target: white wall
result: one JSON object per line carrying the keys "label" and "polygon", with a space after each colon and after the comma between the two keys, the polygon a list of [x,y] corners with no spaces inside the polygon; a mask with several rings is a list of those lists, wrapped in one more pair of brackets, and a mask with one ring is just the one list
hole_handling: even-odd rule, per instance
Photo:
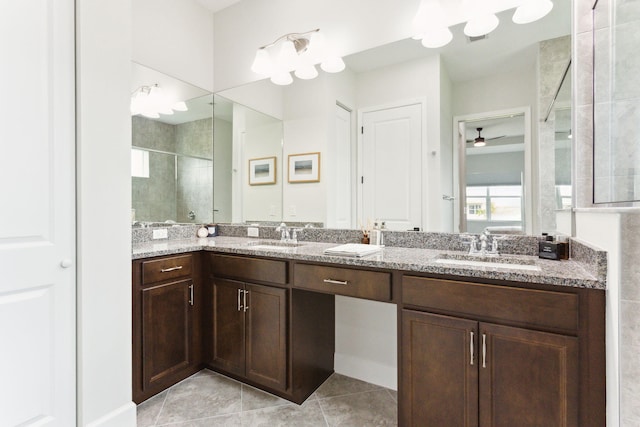
{"label": "white wall", "polygon": [[131,246],[130,227],[131,189],[130,166],[131,122],[129,111],[131,60],[131,5],[129,0],[115,0],[107,2],[77,1],[77,182],[78,294],[77,298],[78,338],[78,425],[123,427],[136,426],[136,407],[131,401],[132,384],[131,335]]}
{"label": "white wall", "polygon": [[[453,176],[454,172],[453,167],[453,130],[452,126],[453,118],[453,87],[447,71],[442,61],[440,63],[440,149],[438,155],[440,162],[440,183],[441,195],[455,196],[455,191],[453,187]],[[441,206],[440,227],[432,231],[453,232],[454,228],[454,202],[440,199],[439,202]]]}
{"label": "white wall", "polygon": [[253,73],[250,69],[257,48],[272,42],[277,38],[287,33],[308,31],[319,27],[325,34],[328,44],[334,46],[338,54],[343,56],[402,39],[410,37],[410,25],[419,5],[419,1],[377,0],[375,8],[370,7],[370,0],[326,0],[317,2],[284,0],[244,0],[219,12],[214,15],[214,46],[216,59],[214,73],[215,78],[214,85],[216,91],[225,89],[257,80],[261,77]]}
{"label": "white wall", "polygon": [[216,94],[223,97],[278,119],[283,119],[283,100],[285,87],[279,86],[271,83],[269,79],[263,80],[225,90]]}
{"label": "white wall", "polygon": [[209,91],[213,91],[213,13],[194,0],[133,0],[131,13],[125,16],[133,16],[133,50],[131,60]]}
{"label": "white wall", "polygon": [[[422,226],[424,230],[440,230],[441,203],[440,180],[441,121],[440,90],[440,59],[438,54],[430,57],[393,65],[357,75],[356,82],[357,109],[383,106],[404,101],[420,99],[426,101],[426,111],[423,115],[423,132],[426,132],[426,143],[423,147],[422,153],[423,177]],[[389,85],[390,80],[395,84]]]}
{"label": "white wall", "polygon": [[619,351],[620,311],[620,287],[621,255],[621,218],[619,213],[595,209],[579,209],[575,215],[575,222],[576,238],[597,246],[606,251],[608,260],[607,275],[606,310],[606,388],[607,426],[616,427],[620,425],[620,364]]}

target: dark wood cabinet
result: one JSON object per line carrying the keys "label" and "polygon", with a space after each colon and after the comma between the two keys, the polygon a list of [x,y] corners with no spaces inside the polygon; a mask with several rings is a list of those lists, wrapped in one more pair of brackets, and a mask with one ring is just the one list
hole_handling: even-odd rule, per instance
{"label": "dark wood cabinet", "polygon": [[267,387],[283,391],[287,389],[287,289],[241,282],[216,277],[212,282],[213,307],[212,316],[213,333],[211,355],[211,364],[223,370],[244,377],[249,380]]}
{"label": "dark wood cabinet", "polygon": [[142,311],[143,319],[142,330],[143,388],[148,388],[170,376],[188,367],[192,359],[191,351],[192,319],[191,311],[192,303],[191,294],[193,287],[192,281],[188,279],[149,287],[142,290]]}
{"label": "dark wood cabinet", "polygon": [[413,426],[443,425],[467,427],[534,426],[557,427],[602,426],[604,419],[604,401],[599,394],[591,391],[595,383],[604,388],[604,336],[602,328],[594,326],[596,317],[604,322],[604,302],[602,293],[580,289],[568,289],[564,292],[542,289],[514,287],[404,275],[402,288],[400,381],[399,400],[400,425]]}
{"label": "dark wood cabinet", "polygon": [[405,310],[402,315],[403,369],[403,425],[418,426],[444,425],[455,427],[566,426],[577,426],[578,392],[577,369],[577,338],[499,325],[440,315]]}
{"label": "dark wood cabinet", "polygon": [[133,335],[133,401],[138,403],[154,395],[199,370],[202,365],[201,322],[201,311],[200,258],[199,254],[188,254],[133,262]]}

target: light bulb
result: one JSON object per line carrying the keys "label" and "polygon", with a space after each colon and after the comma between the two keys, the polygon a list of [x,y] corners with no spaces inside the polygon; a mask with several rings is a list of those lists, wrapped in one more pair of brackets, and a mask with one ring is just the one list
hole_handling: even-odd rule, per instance
{"label": "light bulb", "polygon": [[262,48],[257,50],[256,55],[252,64],[251,70],[256,73],[265,76],[270,75],[272,67],[272,62],[269,53],[266,49]]}
{"label": "light bulb", "polygon": [[482,147],[486,146],[486,142],[484,140],[480,141],[474,142],[474,147]]}
{"label": "light bulb", "polygon": [[270,79],[272,83],[273,83],[277,85],[288,85],[292,83],[293,79],[288,71],[280,71],[272,75]]}
{"label": "light bulb", "polygon": [[427,48],[438,48],[446,45],[452,40],[453,36],[452,32],[450,31],[448,27],[444,27],[433,27],[428,30],[424,34],[422,40],[422,45]]}
{"label": "light bulb", "polygon": [[333,73],[342,72],[345,68],[345,64],[341,57],[335,56],[334,57],[330,57],[325,60],[321,65],[322,70],[326,72]]}
{"label": "light bulb", "polygon": [[533,22],[547,15],[553,9],[553,3],[549,0],[528,0],[516,9],[512,19],[514,23],[521,24],[525,24]]}
{"label": "light bulb", "polygon": [[499,25],[499,20],[495,14],[492,14],[483,14],[475,17],[468,21],[464,28],[464,32],[466,36],[473,37],[477,37],[485,35],[489,33],[495,29]]}

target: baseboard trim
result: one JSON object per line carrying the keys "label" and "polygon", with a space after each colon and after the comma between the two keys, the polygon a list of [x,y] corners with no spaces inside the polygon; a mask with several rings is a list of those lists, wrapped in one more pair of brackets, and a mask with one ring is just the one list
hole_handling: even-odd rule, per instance
{"label": "baseboard trim", "polygon": [[136,406],[133,402],[129,402],[106,414],[98,419],[87,424],[87,427],[136,427],[137,422],[136,415]]}
{"label": "baseboard trim", "polygon": [[397,367],[380,364],[373,361],[339,353],[335,353],[334,360],[334,368],[335,372],[346,376],[364,381],[397,391]]}

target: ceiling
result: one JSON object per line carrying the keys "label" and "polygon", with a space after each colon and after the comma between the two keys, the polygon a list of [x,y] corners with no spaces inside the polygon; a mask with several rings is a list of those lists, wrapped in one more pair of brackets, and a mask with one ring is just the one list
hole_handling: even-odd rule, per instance
{"label": "ceiling", "polygon": [[215,13],[216,12],[232,5],[241,1],[242,0],[196,0],[201,4],[208,9]]}

